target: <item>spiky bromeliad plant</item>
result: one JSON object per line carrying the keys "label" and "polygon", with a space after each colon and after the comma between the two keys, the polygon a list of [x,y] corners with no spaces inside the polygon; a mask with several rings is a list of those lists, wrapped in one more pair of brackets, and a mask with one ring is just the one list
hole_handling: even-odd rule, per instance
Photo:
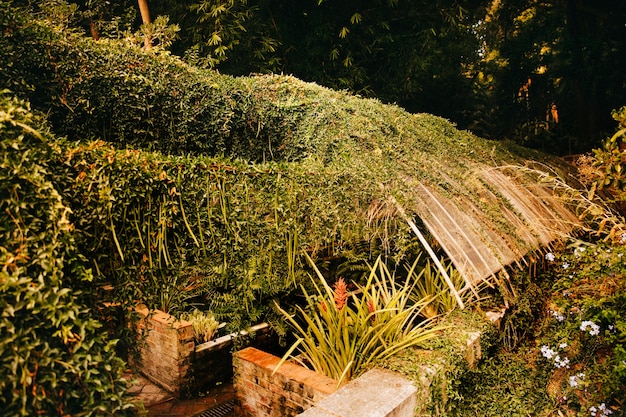
{"label": "spiky bromeliad plant", "polygon": [[278,367],[297,350],[301,355],[295,359],[304,365],[308,365],[318,372],[337,380],[339,385],[357,376],[379,361],[383,360],[408,347],[419,345],[432,338],[443,326],[432,319],[423,320],[422,309],[431,301],[426,299],[413,302],[410,296],[414,289],[415,282],[406,281],[400,285],[379,257],[371,268],[365,285],[350,294],[343,279],[339,279],[332,289],[310,259],[321,286],[312,278],[317,294],[310,294],[303,288],[307,303],[306,308],[297,307],[297,313],[293,316],[278,306],[280,311],[293,328],[298,338],[281,360]]}
{"label": "spiky bromeliad plant", "polygon": [[[425,264],[421,266],[421,255],[419,255],[410,266],[408,264],[405,268],[407,272],[407,279],[415,283],[411,296],[415,302],[420,302],[420,300],[427,300],[426,305],[422,309],[422,316],[428,318],[432,318],[447,314],[458,308],[458,304],[443,276],[441,272],[433,266],[430,260],[426,260]],[[442,261],[442,265],[457,293],[465,305],[472,304],[480,300],[480,293],[487,284],[484,282],[477,283],[472,287],[465,286],[465,282],[463,277],[458,270],[456,270],[451,262],[447,262]]]}

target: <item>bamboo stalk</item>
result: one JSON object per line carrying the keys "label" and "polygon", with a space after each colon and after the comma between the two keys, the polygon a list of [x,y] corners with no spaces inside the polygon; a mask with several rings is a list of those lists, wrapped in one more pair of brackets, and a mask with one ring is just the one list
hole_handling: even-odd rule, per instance
{"label": "bamboo stalk", "polygon": [[182,198],[182,193],[180,193],[179,196],[179,202],[181,210],[181,214],[185,225],[188,231],[196,246],[197,247],[201,246],[200,245],[195,235],[192,230],[187,218],[184,208],[184,206]]}
{"label": "bamboo stalk", "polygon": [[461,310],[465,308],[464,304],[459,294],[451,280],[447,272],[441,263],[421,232],[412,220],[407,216],[405,211],[397,202],[393,196],[391,200],[395,205],[399,213],[407,222],[420,241],[435,264],[442,275]]}
{"label": "bamboo stalk", "polygon": [[110,224],[111,228],[110,228],[112,235],[113,239],[119,254],[122,261],[123,263],[124,261],[124,255],[117,237],[115,230],[115,228],[111,214],[109,214],[110,218]]}

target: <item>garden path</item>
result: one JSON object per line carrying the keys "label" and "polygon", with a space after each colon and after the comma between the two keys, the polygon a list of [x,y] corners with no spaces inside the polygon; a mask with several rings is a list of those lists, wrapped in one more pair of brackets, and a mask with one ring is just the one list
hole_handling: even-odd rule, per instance
{"label": "garden path", "polygon": [[129,391],[138,401],[142,403],[147,412],[146,417],[230,417],[234,416],[233,409],[234,393],[232,384],[224,384],[213,388],[203,396],[196,397],[189,399],[177,399],[170,393],[152,383],[140,374],[133,374],[132,378],[135,382]]}

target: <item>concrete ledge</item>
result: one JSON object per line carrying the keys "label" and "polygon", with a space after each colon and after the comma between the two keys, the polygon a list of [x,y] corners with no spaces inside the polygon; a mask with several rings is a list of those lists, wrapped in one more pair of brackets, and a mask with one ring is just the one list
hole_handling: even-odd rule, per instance
{"label": "concrete ledge", "polygon": [[377,369],[373,369],[347,384],[328,397],[322,399],[315,406],[298,415],[304,417],[352,417],[357,416],[380,417],[413,417],[417,399],[417,388],[407,379],[393,372]]}

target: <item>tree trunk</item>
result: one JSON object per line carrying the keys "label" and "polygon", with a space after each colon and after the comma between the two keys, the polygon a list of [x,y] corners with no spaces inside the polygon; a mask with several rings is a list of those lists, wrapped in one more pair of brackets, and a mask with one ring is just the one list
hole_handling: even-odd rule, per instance
{"label": "tree trunk", "polygon": [[[138,0],[138,3],[143,24],[147,24],[151,23],[148,4],[148,0]],[[151,49],[152,45],[152,40],[150,36],[146,35],[144,42],[144,49]]]}
{"label": "tree trunk", "polygon": [[100,37],[99,33],[96,27],[95,23],[92,18],[92,20],[90,20],[89,29],[90,27],[90,33],[93,39],[97,41]]}

